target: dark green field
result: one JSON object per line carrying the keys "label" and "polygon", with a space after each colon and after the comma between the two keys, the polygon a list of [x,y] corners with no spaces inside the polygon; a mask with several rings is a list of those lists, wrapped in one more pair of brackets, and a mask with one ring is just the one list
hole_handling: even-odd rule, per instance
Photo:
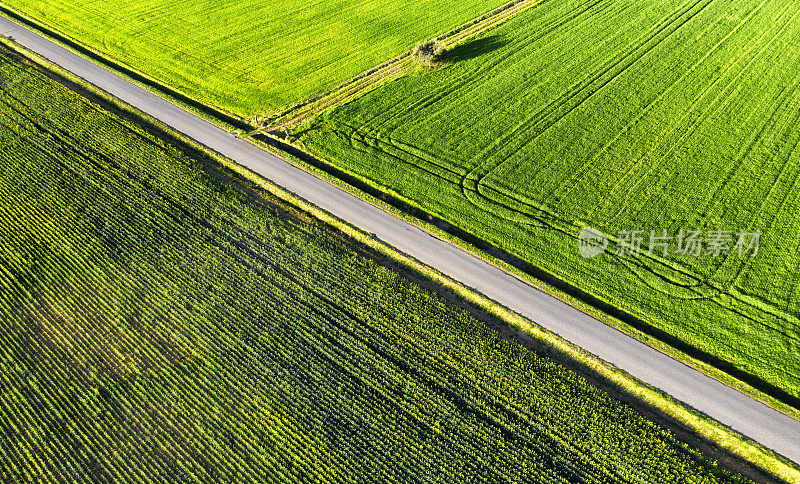
{"label": "dark green field", "polygon": [[[335,166],[402,197],[417,206],[623,312],[653,334],[791,404],[800,401],[800,249],[798,184],[800,180],[800,9],[790,0],[646,0],[566,0],[545,2],[486,34],[454,49],[440,67],[402,78],[322,115],[297,133],[306,147]],[[577,236],[588,225],[615,239],[622,230],[642,230],[642,252],[637,256],[609,253],[587,260],[578,254]],[[707,244],[698,257],[676,253],[679,230],[699,230],[706,239],[714,230],[730,231],[730,255],[709,253]],[[762,233],[758,255],[740,257],[734,246],[740,231]],[[669,253],[647,251],[651,231],[662,234],[673,236]]]}
{"label": "dark green field", "polygon": [[473,318],[358,252],[337,233],[284,207],[179,145],[156,138],[137,124],[102,110],[46,77],[0,54],[0,339],[0,478],[5,482],[446,482],[739,482],[627,406],[615,402],[563,367],[496,336]]}

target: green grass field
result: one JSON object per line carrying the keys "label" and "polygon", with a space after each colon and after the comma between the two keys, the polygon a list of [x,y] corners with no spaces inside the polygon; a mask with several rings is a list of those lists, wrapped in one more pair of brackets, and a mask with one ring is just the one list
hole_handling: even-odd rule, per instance
{"label": "green grass field", "polygon": [[[566,0],[545,2],[491,32],[456,49],[443,66],[400,79],[321,116],[298,132],[307,148],[341,168],[399,194],[433,214],[611,304],[686,343],[732,365],[758,385],[780,389],[800,398],[800,269],[798,259],[800,144],[800,75],[800,10],[789,0],[743,0],[732,3],[715,0]],[[675,255],[661,253],[619,256],[613,253],[586,260],[579,255],[576,237],[583,226],[592,226],[613,237],[621,230],[643,230],[646,249],[651,230],[676,235],[680,229],[763,231],[757,257]]]}
{"label": "green grass field", "polygon": [[398,2],[390,0],[328,0],[312,2],[239,0],[232,2],[166,0],[121,1],[12,0],[5,3],[63,33],[200,101],[242,116],[271,114],[279,108],[299,101],[346,80],[371,67],[408,49],[417,42],[448,30],[503,4],[503,0],[424,0],[412,2]]}
{"label": "green grass field", "polygon": [[739,482],[630,408],[616,402],[561,366],[496,336],[480,322],[358,252],[336,232],[282,205],[178,144],[160,139],[131,121],[111,114],[0,52],[0,351],[0,478],[4,481],[118,482],[445,482]]}

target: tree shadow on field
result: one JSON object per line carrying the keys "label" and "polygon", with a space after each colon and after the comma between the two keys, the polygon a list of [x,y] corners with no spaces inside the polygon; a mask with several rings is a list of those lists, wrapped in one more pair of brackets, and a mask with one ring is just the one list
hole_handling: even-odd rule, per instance
{"label": "tree shadow on field", "polygon": [[457,45],[445,53],[441,60],[446,63],[454,63],[464,61],[478,57],[493,51],[507,44],[509,42],[501,36],[497,35],[492,35],[476,39]]}

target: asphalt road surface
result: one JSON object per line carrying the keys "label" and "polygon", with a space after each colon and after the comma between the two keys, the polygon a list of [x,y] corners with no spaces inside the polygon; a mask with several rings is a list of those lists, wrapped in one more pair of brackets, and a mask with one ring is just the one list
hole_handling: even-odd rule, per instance
{"label": "asphalt road surface", "polygon": [[0,32],[44,57],[221,154],[237,162],[327,211],[468,286],[550,330],[608,362],[790,459],[800,464],[800,422],[777,411],[636,340],[480,259],[378,208],[251,144],[67,50],[0,15]]}

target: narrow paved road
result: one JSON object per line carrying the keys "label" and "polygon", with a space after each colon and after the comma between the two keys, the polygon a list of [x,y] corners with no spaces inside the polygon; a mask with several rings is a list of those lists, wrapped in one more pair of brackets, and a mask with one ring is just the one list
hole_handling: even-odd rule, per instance
{"label": "narrow paved road", "polygon": [[291,191],[327,211],[442,272],[476,290],[655,387],[794,461],[800,463],[800,423],[630,337],[468,253],[328,183],[192,114],[49,41],[0,15],[0,32],[91,83],[171,126],[210,148]]}

